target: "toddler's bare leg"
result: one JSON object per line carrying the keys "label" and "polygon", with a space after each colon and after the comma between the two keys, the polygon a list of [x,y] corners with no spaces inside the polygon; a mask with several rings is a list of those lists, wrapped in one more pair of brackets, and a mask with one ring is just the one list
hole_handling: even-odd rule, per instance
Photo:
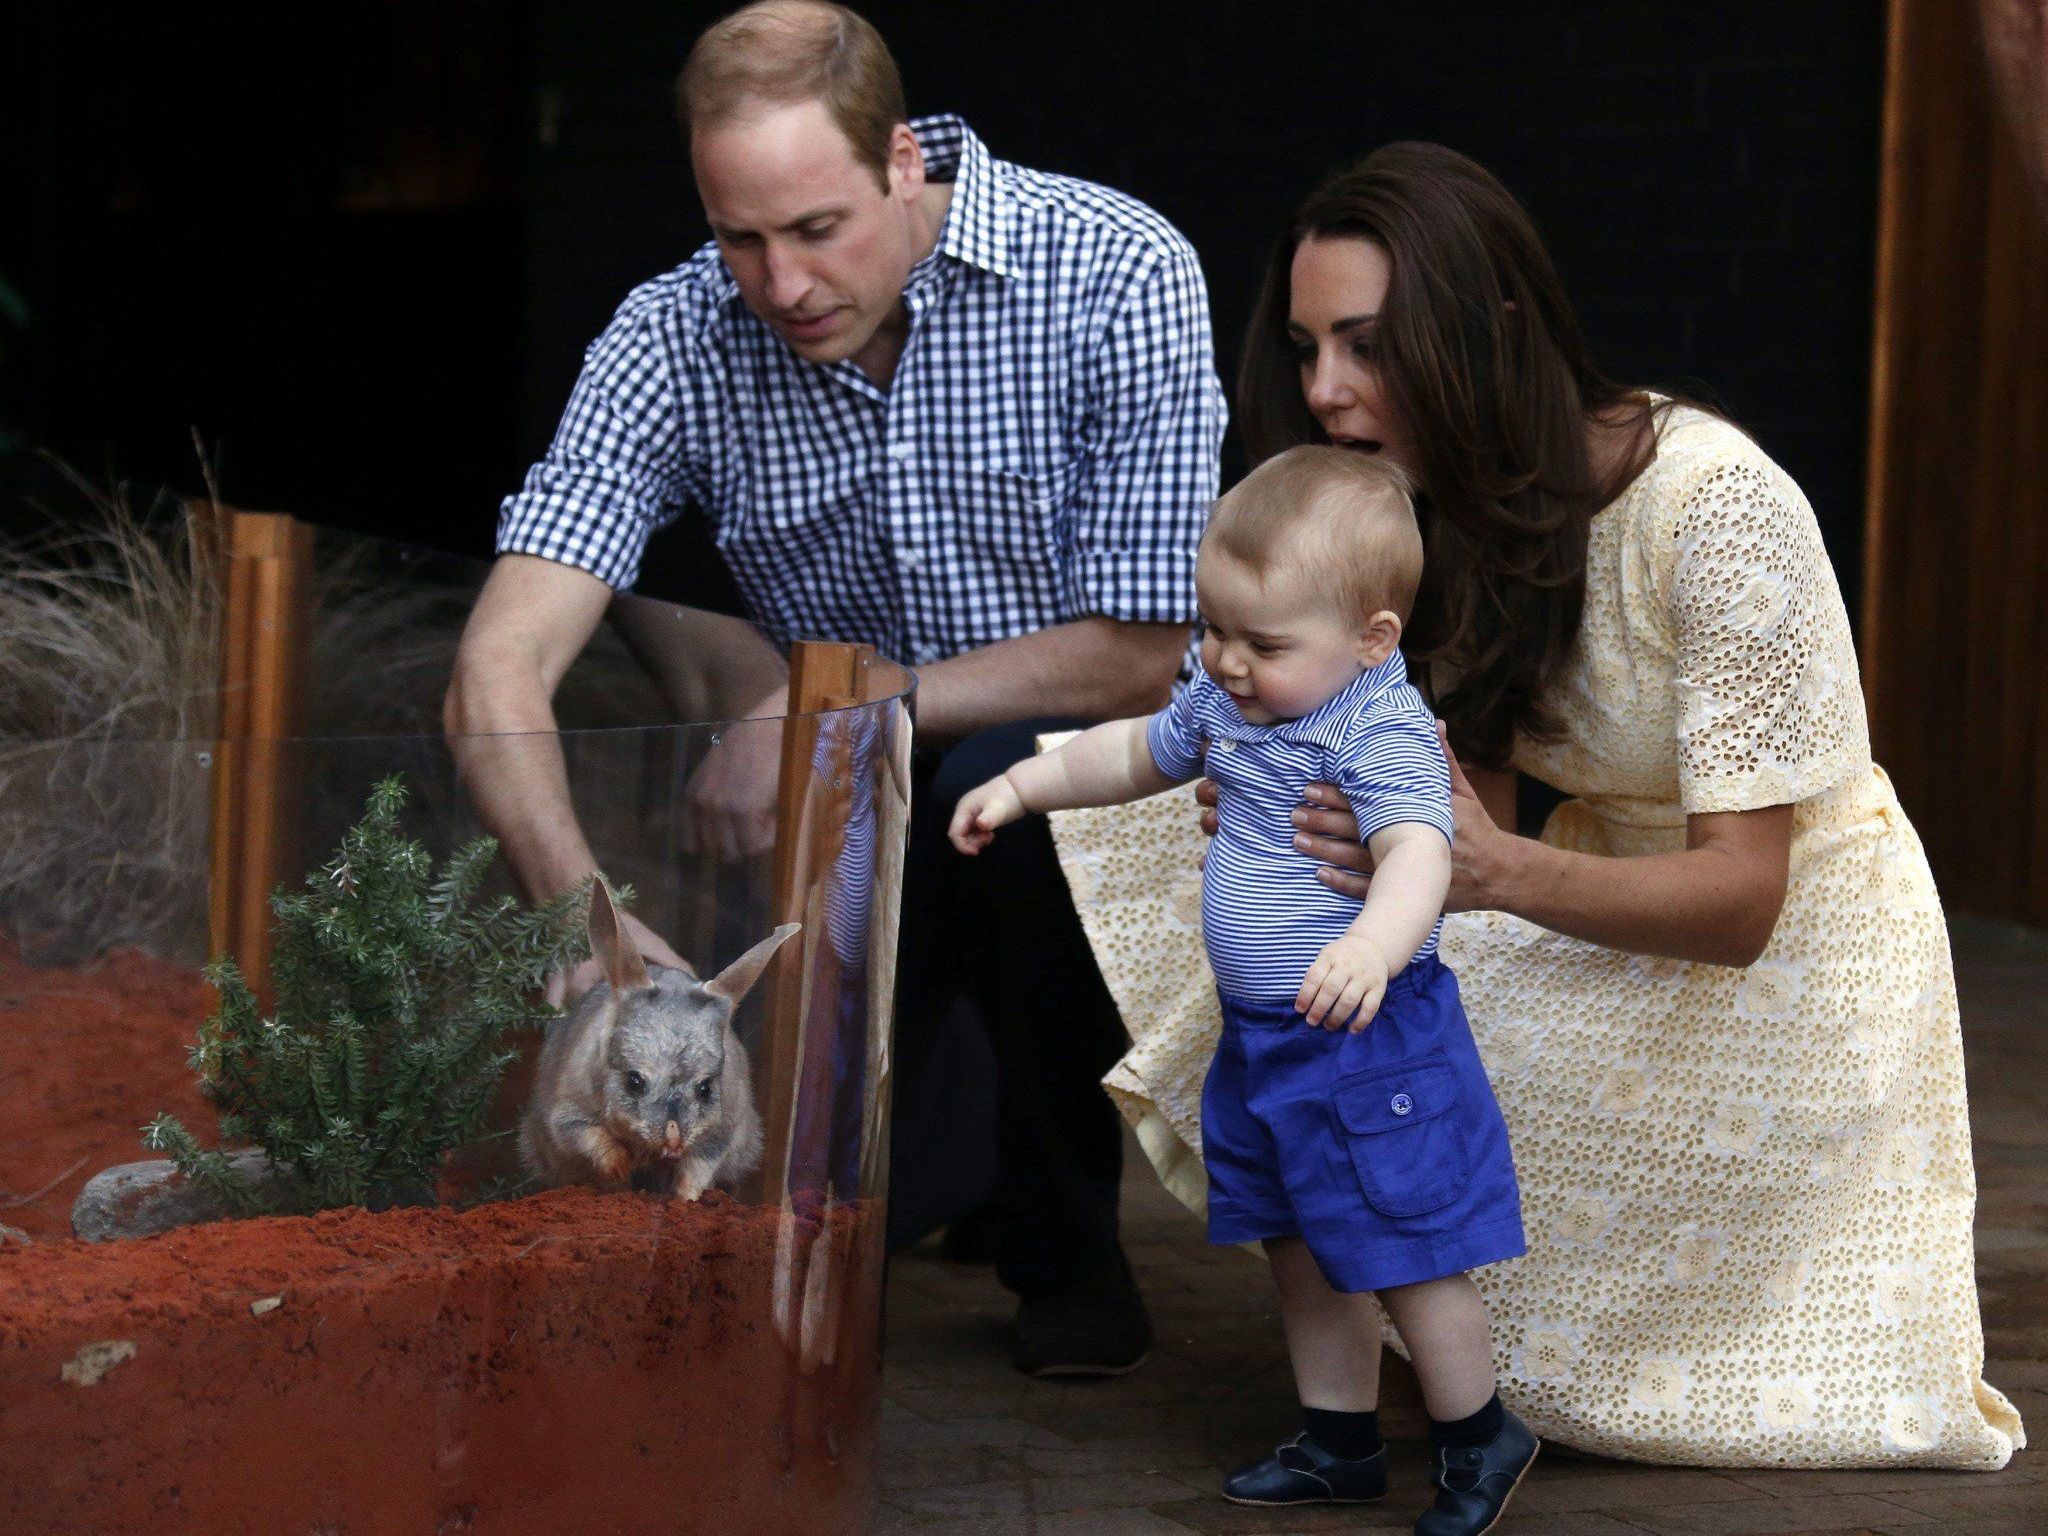
{"label": "toddler's bare leg", "polygon": [[1369,1295],[1342,1293],[1331,1289],[1302,1239],[1269,1240],[1264,1244],[1279,1291],[1282,1317],[1301,1406],[1343,1412],[1361,1412],[1376,1409],[1381,1345],[1378,1315]]}
{"label": "toddler's bare leg", "polygon": [[1477,1287],[1466,1274],[1461,1274],[1379,1292],[1379,1299],[1409,1348],[1429,1414],[1440,1423],[1460,1419],[1480,1411],[1496,1391],[1487,1309]]}

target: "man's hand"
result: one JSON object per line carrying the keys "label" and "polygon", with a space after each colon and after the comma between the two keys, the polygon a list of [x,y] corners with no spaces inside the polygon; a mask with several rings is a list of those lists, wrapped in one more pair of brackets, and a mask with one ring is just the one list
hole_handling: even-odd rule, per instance
{"label": "man's hand", "polygon": [[997,828],[1020,819],[1025,811],[1021,798],[1007,776],[998,776],[964,795],[958,803],[949,830],[949,836],[954,846],[964,855],[976,855],[991,842]]}
{"label": "man's hand", "polygon": [[1306,1015],[1310,1024],[1333,1030],[1348,1024],[1351,1033],[1359,1033],[1374,1019],[1389,980],[1388,962],[1378,946],[1366,937],[1348,932],[1327,945],[1311,967],[1296,1000],[1296,1009]]}
{"label": "man's hand", "polygon": [[[544,995],[550,1007],[560,1009],[571,1005],[603,978],[602,966],[594,956],[570,969],[551,973],[544,985]],[[618,917],[623,932],[645,960],[653,964],[682,970],[694,975],[696,970],[638,918],[631,913],[620,911]]]}
{"label": "man's hand", "polygon": [[685,852],[730,863],[767,853],[774,845],[782,734],[775,721],[750,719],[730,723],[696,768],[686,789],[681,841]]}

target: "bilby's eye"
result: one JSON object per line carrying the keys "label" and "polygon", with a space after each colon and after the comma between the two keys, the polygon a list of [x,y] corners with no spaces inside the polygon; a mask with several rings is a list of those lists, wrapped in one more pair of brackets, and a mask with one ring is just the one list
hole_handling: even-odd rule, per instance
{"label": "bilby's eye", "polygon": [[647,1087],[647,1080],[643,1074],[637,1071],[629,1071],[625,1077],[625,1086],[628,1093],[636,1097],[644,1093]]}
{"label": "bilby's eye", "polygon": [[713,1080],[707,1077],[699,1080],[694,1087],[699,1102],[709,1103],[713,1095],[714,1087]]}

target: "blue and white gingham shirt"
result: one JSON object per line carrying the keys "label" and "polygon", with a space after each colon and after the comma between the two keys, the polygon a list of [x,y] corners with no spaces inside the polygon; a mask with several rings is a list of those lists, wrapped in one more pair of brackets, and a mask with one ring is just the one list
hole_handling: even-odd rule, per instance
{"label": "blue and white gingham shirt", "polygon": [[[1422,823],[1453,837],[1449,771],[1428,705],[1408,681],[1404,660],[1398,650],[1307,716],[1266,725],[1248,723],[1226,691],[1201,671],[1148,726],[1148,744],[1160,772],[1181,781],[1205,774],[1219,786],[1218,832],[1204,859],[1203,935],[1218,988],[1236,998],[1292,1002],[1316,957],[1356,919],[1362,903],[1324,886],[1316,877],[1318,862],[1294,848],[1291,816],[1310,781],[1332,782],[1344,792],[1357,820],[1361,841],[1395,823]],[[1442,926],[1440,918],[1413,959],[1434,954]]]}
{"label": "blue and white gingham shirt", "polygon": [[996,160],[958,117],[914,122],[930,175],[955,187],[937,245],[905,282],[911,332],[889,389],[878,388],[851,361],[823,366],[799,359],[744,303],[714,244],[632,292],[592,347],[550,451],[502,507],[496,547],[579,566],[621,590],[633,584],[648,536],[692,505],[706,515],[754,617],[781,643],[801,637],[867,642],[894,659],[920,665],[1090,614],[1128,621],[1191,622],[1194,558],[1215,487],[1226,409],[1214,369],[1204,280],[1189,244],[1158,214],[1119,192]]}

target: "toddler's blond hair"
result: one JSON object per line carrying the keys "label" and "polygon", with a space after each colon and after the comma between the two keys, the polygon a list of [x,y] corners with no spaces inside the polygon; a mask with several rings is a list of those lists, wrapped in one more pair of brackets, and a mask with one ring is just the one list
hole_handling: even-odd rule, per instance
{"label": "toddler's blond hair", "polygon": [[1409,476],[1386,459],[1332,446],[1302,444],[1266,460],[1214,504],[1203,542],[1244,563],[1264,580],[1274,571],[1301,576],[1350,621],[1361,622],[1379,610],[1392,610],[1406,625],[1422,573],[1424,555]]}

